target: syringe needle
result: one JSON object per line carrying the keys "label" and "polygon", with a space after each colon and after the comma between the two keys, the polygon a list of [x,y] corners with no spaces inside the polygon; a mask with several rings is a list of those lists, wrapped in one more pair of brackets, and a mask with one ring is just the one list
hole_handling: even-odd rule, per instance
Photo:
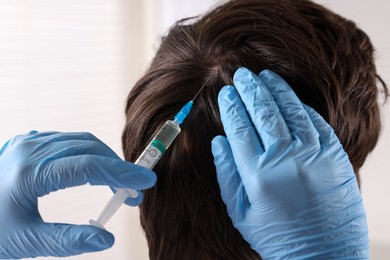
{"label": "syringe needle", "polygon": [[204,88],[213,75],[214,75],[215,71],[215,69],[209,76],[206,80],[202,86],[196,94],[192,100],[193,101],[195,100],[200,93]]}

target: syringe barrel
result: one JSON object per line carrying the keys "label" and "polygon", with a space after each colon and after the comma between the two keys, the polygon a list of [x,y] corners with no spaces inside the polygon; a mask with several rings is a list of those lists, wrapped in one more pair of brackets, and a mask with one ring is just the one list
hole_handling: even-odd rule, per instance
{"label": "syringe barrel", "polygon": [[149,144],[136,161],[135,164],[143,166],[150,169],[154,169],[153,168],[174,140],[180,132],[181,130],[178,124],[173,121],[168,120],[159,131]]}
{"label": "syringe barrel", "polygon": [[[179,124],[174,121],[168,120],[161,128],[156,135],[142,153],[136,161],[135,164],[151,169],[156,165],[159,160],[181,131]],[[112,197],[105,207],[97,220],[98,221],[91,220],[90,223],[95,226],[103,228],[106,223],[114,214],[120,207],[125,200],[129,197],[134,197],[138,196],[137,191],[130,189],[118,189],[117,193]]]}

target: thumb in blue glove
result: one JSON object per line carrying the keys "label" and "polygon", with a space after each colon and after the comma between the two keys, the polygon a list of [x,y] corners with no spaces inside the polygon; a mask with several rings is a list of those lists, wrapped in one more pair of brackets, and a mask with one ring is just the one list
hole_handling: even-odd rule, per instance
{"label": "thumb in blue glove", "polygon": [[[89,183],[93,185],[106,185],[118,188],[129,188],[139,190],[150,188],[156,182],[156,176],[152,171],[122,160],[105,144],[89,133],[67,133],[45,132],[39,133],[34,131],[27,134],[15,137],[5,144],[0,152],[0,258],[5,259],[44,256],[67,256],[106,249],[112,246],[114,242],[114,236],[107,231],[88,225],[75,225],[56,223],[44,223],[37,209],[37,198],[57,190]],[[139,204],[142,199],[142,195],[129,202],[134,205]]]}
{"label": "thumb in blue glove", "polygon": [[316,258],[329,259],[368,259],[368,232],[365,212],[355,176],[347,155],[332,129],[319,114],[309,107],[302,104],[290,87],[281,77],[270,71],[262,71],[258,77],[247,69],[241,68],[234,74],[234,86],[225,86],[219,93],[219,104],[222,121],[227,137],[219,136],[215,137],[212,143],[212,150],[222,197],[234,225],[255,250],[265,259],[283,258],[306,259]]}

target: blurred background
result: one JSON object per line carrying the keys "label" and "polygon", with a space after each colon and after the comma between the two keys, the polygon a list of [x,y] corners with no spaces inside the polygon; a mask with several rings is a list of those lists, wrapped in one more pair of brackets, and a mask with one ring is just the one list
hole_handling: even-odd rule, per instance
{"label": "blurred background", "polygon": [[[124,107],[127,94],[146,69],[158,46],[160,38],[177,19],[200,14],[221,1],[213,0],[56,0],[0,0],[0,146],[15,135],[33,130],[78,131],[91,132],[106,143],[122,157],[121,134],[124,123]],[[388,200],[390,196],[390,177],[388,167],[390,140],[390,105],[385,105],[383,111],[384,129],[376,149],[369,157],[362,170],[362,192],[368,217],[372,259],[386,259],[390,254],[390,212]],[[373,0],[369,2],[362,0],[316,0],[321,4],[354,21],[370,36],[376,50],[378,73],[390,85],[390,36],[387,29],[390,24],[390,2],[386,0]],[[45,221],[85,224],[92,218],[96,218],[112,194],[107,187],[92,187],[88,185],[54,193],[39,200],[39,207]],[[112,249],[102,252],[72,257],[68,259],[148,259],[148,251],[145,238],[140,227],[137,208],[122,207],[117,215],[107,224],[107,228],[116,235],[116,242]]]}

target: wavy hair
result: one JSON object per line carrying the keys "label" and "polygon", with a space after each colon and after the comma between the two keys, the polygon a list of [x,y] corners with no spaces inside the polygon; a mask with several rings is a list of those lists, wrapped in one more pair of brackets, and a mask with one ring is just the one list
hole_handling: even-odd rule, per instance
{"label": "wavy hair", "polygon": [[305,0],[234,0],[219,6],[202,16],[177,22],[164,38],[147,72],[135,85],[128,96],[126,110],[126,123],[122,138],[125,158],[134,162],[162,124],[176,114],[183,104],[192,98],[210,75],[211,79],[196,100],[193,110],[182,126],[181,134],[154,169],[158,177],[156,186],[144,192],[144,201],[140,207],[141,224],[146,234],[151,259],[261,259],[233,226],[221,198],[211,151],[211,141],[214,136],[224,134],[218,111],[217,94],[224,85],[232,84],[232,76],[237,68],[244,66],[257,73],[264,69],[269,69],[281,75],[291,86],[301,100],[321,114],[334,129],[346,151],[357,175],[368,154],[376,145],[381,127],[378,100],[378,79],[386,96],[388,92],[387,87],[377,75],[373,56],[374,50],[368,36],[352,22],[315,3]]}

